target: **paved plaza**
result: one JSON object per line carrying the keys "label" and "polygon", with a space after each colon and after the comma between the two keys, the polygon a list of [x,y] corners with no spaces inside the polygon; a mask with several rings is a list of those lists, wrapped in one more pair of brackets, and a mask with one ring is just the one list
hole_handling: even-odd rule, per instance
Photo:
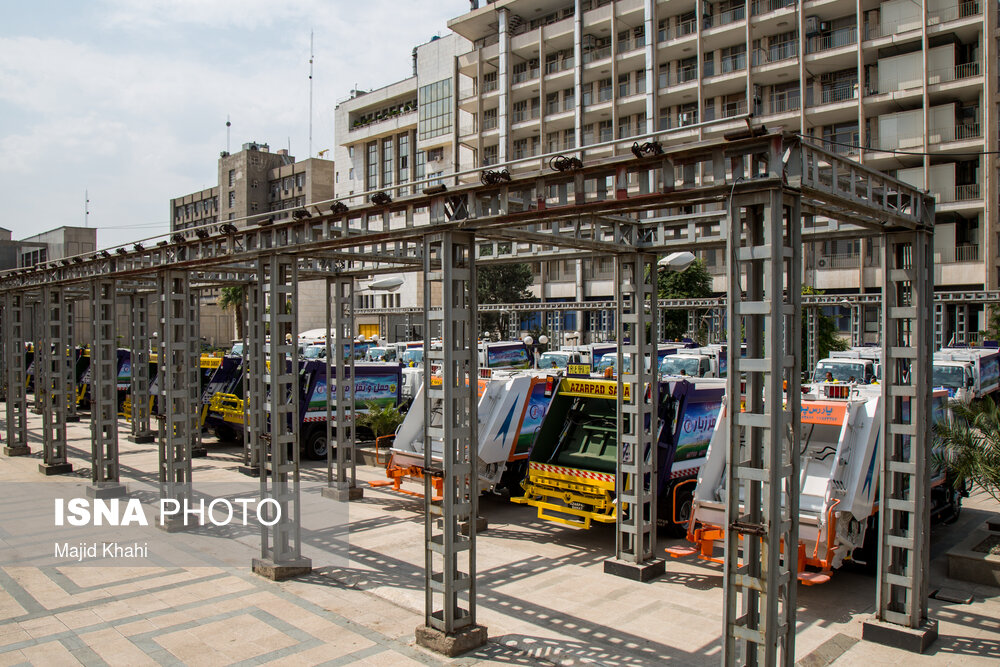
{"label": "paved plaza", "polygon": [[[250,573],[249,555],[243,567],[33,567],[0,565],[0,665],[154,665],[316,665],[501,664],[512,665],[715,665],[719,663],[723,597],[721,568],[696,561],[668,560],[666,575],[645,585],[603,574],[603,560],[613,555],[613,525],[580,531],[536,520],[533,510],[490,495],[480,502],[490,528],[478,537],[478,616],[490,632],[487,646],[450,661],[414,645],[414,628],[424,621],[422,501],[383,489],[366,488],[364,499],[349,504],[348,563],[340,556],[324,559],[325,540],[304,532],[304,550],[313,560],[313,574],[277,584]],[[931,599],[930,610],[942,633],[927,654],[920,656],[861,641],[861,620],[874,610],[875,581],[871,574],[840,570],[828,585],[798,588],[797,656],[801,665],[994,665],[1000,663],[1000,590],[947,579],[945,552],[999,508],[987,495],[971,497],[957,523],[932,530],[932,589],[950,596],[973,595],[971,605]],[[90,434],[88,420],[68,425],[71,474],[47,478],[38,473],[40,418],[31,415],[32,457],[0,457],[0,483],[79,484],[89,481]],[[194,460],[194,482],[250,481],[238,472],[242,449],[206,438],[210,456]],[[120,422],[122,481],[156,481],[157,446],[127,442],[127,424]],[[322,482],[326,474],[325,462],[304,462],[302,480]],[[361,467],[358,475],[365,480],[385,479],[375,467]],[[662,547],[679,541],[661,540]]]}

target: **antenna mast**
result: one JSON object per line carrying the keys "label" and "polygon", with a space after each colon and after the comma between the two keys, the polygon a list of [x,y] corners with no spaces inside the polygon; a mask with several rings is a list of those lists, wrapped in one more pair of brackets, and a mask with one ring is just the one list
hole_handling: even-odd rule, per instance
{"label": "antenna mast", "polygon": [[229,153],[230,151],[230,130],[231,126],[230,117],[227,113],[226,129],[227,135],[227,139],[226,152]]}
{"label": "antenna mast", "polygon": [[313,120],[313,63],[314,59],[313,38],[313,32],[311,29],[310,36],[310,48],[309,71],[309,131],[308,154],[311,159],[312,156],[312,142]]}
{"label": "antenna mast", "polygon": [[85,221],[84,228],[88,227],[89,217],[89,191],[85,189]]}

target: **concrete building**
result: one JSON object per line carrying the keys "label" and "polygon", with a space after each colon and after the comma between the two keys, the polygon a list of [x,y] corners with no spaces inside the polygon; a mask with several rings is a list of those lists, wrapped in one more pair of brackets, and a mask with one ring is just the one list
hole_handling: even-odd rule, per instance
{"label": "concrete building", "polygon": [[[247,142],[238,153],[221,152],[218,164],[218,185],[172,199],[170,203],[171,232],[185,232],[200,226],[228,222],[241,227],[268,216],[276,221],[288,218],[294,209],[333,199],[335,174],[333,161],[315,158],[298,161],[284,149],[271,153],[267,144]],[[222,311],[218,306],[219,290],[206,290],[202,293],[201,316],[201,335],[210,345],[225,346],[235,337],[234,313]],[[300,290],[299,331],[322,327],[325,323],[324,286],[321,281],[303,282]]]}
{"label": "concrete building", "polygon": [[[937,197],[935,276],[938,289],[996,289],[1000,278],[997,159],[986,152],[999,149],[997,4],[974,0],[860,0],[767,0],[707,2],[700,0],[472,0],[470,11],[448,22],[457,52],[455,56],[438,47],[432,76],[423,76],[426,44],[417,48],[414,77],[344,103],[337,116],[338,154],[351,158],[349,181],[341,170],[338,195],[389,186],[401,136],[414,137],[426,160],[413,176],[457,171],[561,152],[588,159],[629,152],[635,137],[655,132],[661,144],[675,144],[716,137],[746,125],[745,114],[752,113],[754,122],[799,133],[829,149],[928,190]],[[874,243],[860,240],[823,243],[808,250],[804,259],[804,283],[831,293],[877,292],[881,277],[880,250]],[[610,296],[612,264],[606,260],[536,264],[536,295],[546,300],[588,300]],[[723,290],[721,254],[702,253],[719,291]],[[568,313],[561,327],[591,331],[596,324]],[[983,325],[982,308],[975,306],[962,313],[976,330]],[[442,161],[431,167],[425,156],[440,148]],[[512,170],[539,168],[539,161],[512,164]],[[954,322],[963,306],[949,306],[945,317]],[[424,142],[418,126],[442,134]],[[455,72],[449,84],[443,78],[450,66]],[[418,110],[407,104],[416,90]],[[619,141],[596,149],[586,146]]]}

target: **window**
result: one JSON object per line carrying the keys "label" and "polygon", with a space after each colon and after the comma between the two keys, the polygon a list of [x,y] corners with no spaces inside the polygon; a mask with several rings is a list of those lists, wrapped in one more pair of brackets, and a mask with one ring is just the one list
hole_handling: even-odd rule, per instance
{"label": "window", "polygon": [[600,121],[598,125],[598,142],[601,143],[613,140],[613,129],[611,120],[606,121]]}
{"label": "window", "polygon": [[255,202],[251,202],[251,208],[250,206],[251,211],[256,212],[258,209],[258,202],[254,201]]}
{"label": "window", "polygon": [[229,195],[229,202],[228,207],[230,208],[234,208],[236,199],[235,192],[230,190]]}
{"label": "window", "polygon": [[417,151],[415,158],[415,172],[414,176],[415,180],[420,180],[425,177],[426,161],[426,153],[423,151]]}
{"label": "window", "polygon": [[483,117],[482,130],[487,130],[496,129],[498,125],[498,109],[494,108],[495,109],[485,109],[483,112]]}
{"label": "window", "polygon": [[355,178],[355,171],[353,167],[352,167],[350,168],[349,169],[349,180],[354,180]]}
{"label": "window", "polygon": [[355,151],[354,146],[349,146],[348,149],[348,155],[350,159],[353,159],[355,155]]}
{"label": "window", "polygon": [[584,106],[589,106],[594,103],[593,92],[593,83],[590,82],[582,84],[582,101]]}
{"label": "window", "polygon": [[449,78],[424,86],[419,89],[419,119],[418,124],[419,136],[421,140],[443,135],[449,132],[452,127],[452,82]]}
{"label": "window", "polygon": [[591,123],[583,126],[582,131],[582,145],[590,145],[595,143],[594,136],[594,125]]}
{"label": "window", "polygon": [[612,97],[612,79],[609,77],[598,81],[598,101],[601,102],[610,101]]}
{"label": "window", "polygon": [[498,160],[498,146],[496,145],[483,147],[483,166],[489,166],[495,164]]}
{"label": "window", "polygon": [[286,193],[291,190],[293,186],[293,178],[290,176],[284,178],[283,183],[283,189]]}
{"label": "window", "polygon": [[563,91],[563,110],[568,111],[574,109],[575,105],[575,92],[573,88],[568,88]]}
{"label": "window", "polygon": [[378,187],[378,147],[377,142],[369,142],[366,147],[366,171],[365,190],[372,190]]}
{"label": "window", "polygon": [[295,175],[295,185],[300,188],[305,186],[305,173],[300,173]]}
{"label": "window", "polygon": [[628,73],[618,75],[618,97],[626,97],[630,95],[630,77]]}
{"label": "window", "polygon": [[393,181],[393,138],[387,138],[382,141],[382,187],[392,186]]}
{"label": "window", "polygon": [[405,133],[398,136],[398,149],[399,153],[398,162],[398,181],[400,184],[408,182],[409,178],[408,159],[409,161],[409,135]]}
{"label": "window", "polygon": [[234,169],[230,169],[228,173],[228,186],[233,187],[235,183],[235,171]]}
{"label": "window", "polygon": [[488,72],[483,74],[483,93],[494,91],[498,89],[498,72]]}

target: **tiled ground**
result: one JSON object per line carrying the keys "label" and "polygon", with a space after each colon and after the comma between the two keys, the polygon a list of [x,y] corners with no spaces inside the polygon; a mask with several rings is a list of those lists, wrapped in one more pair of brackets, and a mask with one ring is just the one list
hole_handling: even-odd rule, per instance
{"label": "tiled ground", "polygon": [[[366,489],[364,500],[350,504],[349,564],[323,558],[329,543],[309,534],[303,539],[316,571],[298,580],[275,583],[256,577],[245,567],[126,568],[118,567],[0,567],[0,666],[21,664],[160,665],[358,664],[363,665],[439,664],[445,660],[414,645],[413,630],[423,621],[422,520],[418,501],[382,490]],[[668,561],[666,576],[644,585],[604,575],[602,563],[613,551],[613,531],[605,526],[584,533],[537,521],[530,509],[487,496],[481,504],[491,528],[479,537],[479,620],[489,628],[490,643],[453,664],[602,665],[718,664],[722,597],[720,569],[695,562]],[[933,585],[975,594],[971,606],[931,600],[932,617],[940,622],[941,636],[927,655],[917,656],[860,641],[861,618],[873,610],[875,581],[867,574],[842,571],[826,586],[799,589],[797,655],[802,666],[906,664],[983,665],[1000,663],[1000,589],[971,586],[945,578],[943,553],[998,507],[987,497],[971,499],[958,524],[933,530]],[[89,476],[89,423],[70,425],[72,475],[44,479],[37,471],[38,457],[0,458],[0,482],[78,483]],[[239,448],[210,444],[210,457],[195,462],[195,481],[238,479]],[[133,445],[122,430],[123,478],[149,480],[156,469],[156,445]],[[302,477],[323,479],[326,466],[309,463]],[[379,478],[375,468],[361,468],[363,479]]]}

